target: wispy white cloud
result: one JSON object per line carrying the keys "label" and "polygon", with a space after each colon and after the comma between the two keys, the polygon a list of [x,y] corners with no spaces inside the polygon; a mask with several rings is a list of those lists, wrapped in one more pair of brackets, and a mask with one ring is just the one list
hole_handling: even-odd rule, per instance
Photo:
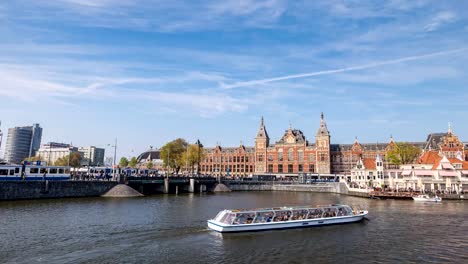
{"label": "wispy white cloud", "polygon": [[389,60],[363,65],[330,70],[319,71],[313,72],[290,75],[283,76],[272,78],[255,80],[242,82],[238,82],[233,84],[222,84],[222,87],[226,89],[230,89],[249,86],[256,85],[261,85],[273,82],[294,79],[304,78],[325,75],[336,74],[346,72],[369,69],[386,65],[396,64],[400,63],[424,59],[439,56],[447,55],[457,53],[464,52],[468,50],[468,48],[462,48],[460,49],[450,50],[432,53],[421,55],[411,56],[403,58],[393,60]]}
{"label": "wispy white cloud", "polygon": [[444,11],[438,13],[432,18],[431,22],[424,27],[425,32],[426,31],[434,31],[447,24],[449,24],[455,21],[457,17],[455,13],[450,11]]}

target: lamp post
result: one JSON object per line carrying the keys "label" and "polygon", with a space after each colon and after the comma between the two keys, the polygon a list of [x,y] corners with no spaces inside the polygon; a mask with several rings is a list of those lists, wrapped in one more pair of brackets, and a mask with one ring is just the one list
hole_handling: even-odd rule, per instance
{"label": "lamp post", "polygon": [[117,143],[117,138],[115,138],[115,140],[114,145],[110,144],[107,145],[114,148],[113,163],[112,168],[113,178],[115,181],[116,177],[115,169],[116,163],[116,159]]}

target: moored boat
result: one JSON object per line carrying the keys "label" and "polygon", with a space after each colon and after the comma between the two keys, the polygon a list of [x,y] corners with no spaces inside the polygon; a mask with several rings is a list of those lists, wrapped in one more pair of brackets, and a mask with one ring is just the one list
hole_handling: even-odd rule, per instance
{"label": "moored boat", "polygon": [[282,207],[254,209],[222,210],[214,219],[208,220],[208,227],[213,230],[219,232],[233,232],[256,231],[277,229],[294,228],[308,227],[335,224],[341,224],[361,221],[368,213],[368,211],[363,210],[346,205],[327,205],[329,206],[309,207],[305,206],[295,207]]}
{"label": "moored boat", "polygon": [[437,196],[433,197],[431,197],[428,195],[419,195],[417,196],[412,197],[414,201],[423,202],[441,202],[442,200],[443,199]]}

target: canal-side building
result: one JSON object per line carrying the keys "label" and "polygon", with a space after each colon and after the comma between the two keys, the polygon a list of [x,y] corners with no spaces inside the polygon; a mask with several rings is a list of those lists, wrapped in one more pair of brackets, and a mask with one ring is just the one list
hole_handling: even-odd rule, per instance
{"label": "canal-side building", "polygon": [[42,129],[38,124],[34,124],[31,126],[16,127],[8,129],[7,142],[6,140],[5,153],[4,158],[6,162],[15,164],[19,164],[25,159],[29,157],[34,157],[41,144],[42,134]]}
{"label": "canal-side building", "polygon": [[[352,176],[352,172],[361,176],[361,183],[369,184],[370,179],[376,184],[384,184],[384,177],[396,177],[400,170],[399,166],[391,164],[386,158],[387,153],[398,145],[392,136],[384,143],[360,143],[357,137],[352,144],[331,144],[331,134],[327,126],[324,114],[322,113],[319,126],[313,140],[309,141],[301,130],[289,127],[278,141],[273,142],[267,131],[265,121],[262,116],[255,140],[255,144],[252,148],[242,144],[238,147],[223,147],[218,145],[213,148],[205,148],[206,156],[200,165],[201,173],[219,176],[239,176],[262,175],[297,176],[302,173],[337,174]],[[468,147],[455,135],[450,124],[447,133],[433,133],[428,135],[425,141],[408,143],[420,148],[423,154],[429,151],[437,152],[441,159],[444,155],[449,159],[457,159],[461,161],[468,161]],[[454,164],[456,170],[460,166],[465,166]],[[356,168],[360,164],[362,168]]]}
{"label": "canal-side building", "polygon": [[40,149],[36,152],[36,157],[41,161],[47,163],[45,164],[53,165],[57,160],[65,157],[70,155],[75,152],[78,152],[78,148],[66,143],[48,142],[50,143],[44,144],[42,145]]}
{"label": "canal-side building", "polygon": [[105,154],[105,150],[104,148],[100,148],[93,146],[88,146],[86,147],[81,147],[77,150],[81,153],[83,157],[82,164],[88,166],[103,166],[105,165],[104,160]]}

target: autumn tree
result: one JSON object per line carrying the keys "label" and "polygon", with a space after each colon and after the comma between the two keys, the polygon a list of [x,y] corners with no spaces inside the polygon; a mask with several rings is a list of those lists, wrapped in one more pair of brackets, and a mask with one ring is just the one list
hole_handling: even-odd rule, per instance
{"label": "autumn tree", "polygon": [[187,150],[188,144],[184,139],[178,138],[164,145],[161,149],[160,155],[163,161],[165,167],[172,169],[175,173],[179,172],[181,167],[185,165],[184,154]]}
{"label": "autumn tree", "polygon": [[187,170],[189,167],[192,173],[193,173],[195,165],[197,165],[199,161],[202,161],[205,157],[206,155],[204,150],[203,147],[196,144],[190,144],[187,149],[183,154],[183,156],[184,166],[188,166]]}
{"label": "autumn tree", "polygon": [[154,166],[152,161],[149,161],[146,166],[148,170],[149,168],[151,170],[153,167]]}
{"label": "autumn tree", "polygon": [[126,168],[128,166],[129,162],[127,158],[126,157],[122,157],[119,162],[119,167],[122,168]]}
{"label": "autumn tree", "polygon": [[418,157],[419,157],[421,153],[421,149],[411,144],[404,142],[398,142],[400,143],[396,143],[396,146],[387,152],[386,156],[387,162],[388,160],[391,164],[398,165],[409,164],[415,162]]}
{"label": "autumn tree", "polygon": [[135,169],[138,163],[138,161],[136,157],[132,157],[128,163],[128,166],[134,169],[134,167]]}
{"label": "autumn tree", "polygon": [[40,156],[36,156],[25,158],[24,161],[33,162],[37,161],[41,161],[42,159],[43,158],[39,155]]}
{"label": "autumn tree", "polygon": [[77,168],[81,166],[82,157],[80,152],[73,152],[72,153],[56,160],[54,164],[56,166],[69,166],[75,168]]}

